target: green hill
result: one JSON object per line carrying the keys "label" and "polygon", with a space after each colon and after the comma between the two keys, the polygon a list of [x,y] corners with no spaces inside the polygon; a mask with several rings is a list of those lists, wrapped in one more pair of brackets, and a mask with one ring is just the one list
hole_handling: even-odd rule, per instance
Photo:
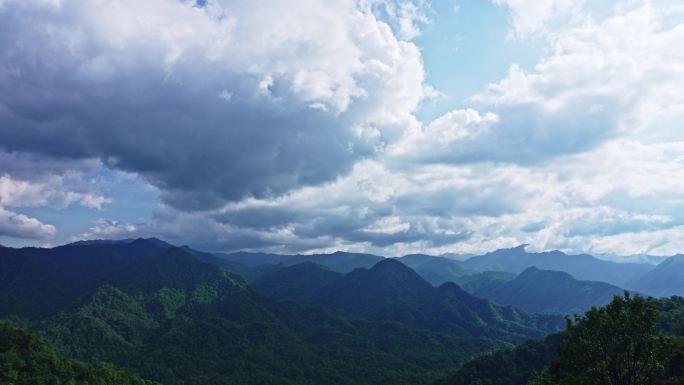
{"label": "green hill", "polygon": [[154,382],[143,380],[132,374],[118,370],[110,365],[93,366],[64,358],[58,354],[55,350],[40,339],[36,333],[22,330],[14,327],[7,323],[0,323],[0,384],[7,385],[154,385]]}

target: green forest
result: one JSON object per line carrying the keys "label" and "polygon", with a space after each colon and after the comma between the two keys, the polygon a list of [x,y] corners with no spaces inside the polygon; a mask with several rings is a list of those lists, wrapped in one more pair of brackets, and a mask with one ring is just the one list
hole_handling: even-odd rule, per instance
{"label": "green forest", "polygon": [[[625,293],[603,307],[594,307],[579,316],[537,315],[472,296],[450,281],[434,287],[402,262],[387,259],[342,275],[310,263],[269,269],[253,284],[195,252],[180,248],[161,248],[142,241],[123,247],[84,247],[54,251],[30,250],[0,258],[0,273],[12,280],[0,282],[0,316],[8,321],[2,324],[2,384],[139,384],[155,382],[166,385],[249,384],[435,384],[452,385],[579,384],[645,385],[683,383],[684,331],[684,298],[656,299]],[[98,268],[88,279],[69,285],[81,271]]]}

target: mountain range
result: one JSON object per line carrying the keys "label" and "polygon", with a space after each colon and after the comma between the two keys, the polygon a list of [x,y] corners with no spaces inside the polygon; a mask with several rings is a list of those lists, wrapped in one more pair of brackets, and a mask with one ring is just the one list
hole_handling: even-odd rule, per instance
{"label": "mountain range", "polygon": [[[53,248],[0,248],[0,317],[19,327],[36,331],[59,360],[80,360],[96,370],[102,361],[164,385],[240,384],[427,384],[443,378],[476,356],[517,345],[562,330],[565,322],[562,316],[604,304],[624,289],[607,283],[578,279],[568,272],[547,270],[562,267],[587,275],[591,268],[609,268],[603,261],[559,253],[528,253],[522,248],[510,249],[462,260],[418,254],[395,258],[343,252],[313,255],[289,255],[246,253],[223,254],[202,252],[186,246],[177,247],[153,238],[112,241],[86,241]],[[634,273],[630,280],[643,287],[642,292],[680,291],[681,257],[675,256],[655,267],[632,264],[623,271]],[[13,326],[2,329],[3,337],[20,330]],[[542,267],[527,267],[519,271],[527,263],[539,263]]]}
{"label": "mountain range", "polygon": [[514,305],[528,312],[541,313],[570,314],[580,314],[594,306],[602,306],[607,304],[616,296],[622,295],[626,290],[603,282],[577,280],[567,273],[557,271],[541,270],[531,266],[510,281],[496,280],[487,285],[474,290],[473,294],[482,298],[486,298],[503,305]]}
{"label": "mountain range", "polygon": [[[562,317],[531,315],[511,307],[501,307],[469,295],[451,283],[436,289],[407,267],[394,259],[382,260],[368,269],[358,268],[347,274],[335,273],[326,275],[337,278],[309,302],[283,301],[257,293],[240,277],[215,264],[201,261],[203,254],[152,240],[140,239],[117,243],[87,243],[47,249],[0,249],[0,272],[11,279],[0,282],[0,317],[11,320],[20,326],[36,330],[65,357],[94,364],[108,362],[162,384],[325,384],[430,383],[477,354],[516,344],[561,329]],[[314,280],[301,285],[315,287],[321,282]]]}

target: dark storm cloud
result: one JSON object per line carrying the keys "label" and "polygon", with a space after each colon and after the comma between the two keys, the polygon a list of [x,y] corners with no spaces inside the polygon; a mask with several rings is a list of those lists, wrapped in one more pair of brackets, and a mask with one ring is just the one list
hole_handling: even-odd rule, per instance
{"label": "dark storm cloud", "polygon": [[[301,186],[321,184],[347,172],[356,161],[372,154],[382,138],[367,138],[355,131],[370,114],[377,114],[382,95],[372,95],[377,89],[361,90],[358,85],[371,86],[391,80],[375,78],[363,69],[364,80],[354,78],[361,65],[354,56],[347,67],[341,61],[338,68],[319,70],[319,60],[328,60],[327,52],[316,52],[312,37],[295,35],[268,58],[264,52],[254,54],[248,42],[233,47],[236,52],[211,45],[212,41],[187,42],[161,26],[158,34],[144,30],[139,41],[128,37],[138,26],[104,33],[85,18],[85,10],[67,2],[53,8],[29,2],[0,9],[0,146],[3,150],[64,159],[99,159],[109,168],[134,172],[161,189],[164,202],[184,210],[203,210],[248,197],[265,198],[278,196]],[[200,34],[203,29],[231,32],[235,23],[224,15],[215,20],[190,4],[154,3],[163,12],[186,12],[199,20],[197,38],[216,37],[210,33]],[[237,38],[265,32],[244,22],[237,34],[225,38],[232,45]],[[336,43],[360,56],[360,48],[344,40]],[[353,103],[353,95],[363,95],[368,104]],[[302,70],[286,68],[302,59]],[[423,69],[419,67],[416,85],[421,86]],[[408,61],[418,58],[410,48]],[[400,52],[388,60],[403,60]],[[277,71],[271,77],[269,67]]]}

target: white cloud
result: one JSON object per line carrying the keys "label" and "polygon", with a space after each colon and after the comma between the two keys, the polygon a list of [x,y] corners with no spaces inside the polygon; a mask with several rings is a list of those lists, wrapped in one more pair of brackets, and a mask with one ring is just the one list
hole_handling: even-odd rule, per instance
{"label": "white cloud", "polygon": [[[132,3],[82,8],[61,4],[71,23],[57,24],[56,33],[64,32],[79,72],[78,80],[89,86],[114,84],[109,80],[132,74],[143,84],[147,95],[172,94],[156,103],[116,104],[128,108],[139,106],[163,116],[167,102],[183,111],[171,116],[184,124],[177,126],[138,124],[134,144],[118,124],[96,133],[107,141],[77,132],[77,137],[99,149],[94,155],[113,167],[132,171],[159,187],[173,205],[163,206],[149,222],[136,224],[101,220],[79,238],[154,236],[213,250],[328,251],[336,249],[377,252],[392,255],[414,252],[482,252],[529,242],[531,250],[560,249],[571,252],[672,254],[684,248],[680,240],[684,223],[684,133],[680,124],[684,115],[684,50],[675,49],[684,38],[682,13],[664,2],[628,2],[615,7],[613,15],[597,21],[576,1],[531,2],[497,0],[511,11],[513,36],[546,40],[550,48],[533,68],[512,65],[507,75],[470,99],[476,106],[453,110],[425,125],[412,116],[421,99],[429,96],[418,46],[404,40],[417,36],[422,19],[417,9],[392,3],[388,24],[377,18],[378,2],[301,2],[275,2],[271,8],[212,1],[204,10],[177,3],[153,1],[140,5],[140,14],[150,16],[146,21],[126,20]],[[37,180],[14,178],[2,198],[17,205],[49,201]],[[259,119],[225,125],[204,118],[206,112],[219,117],[258,115]],[[230,102],[208,110],[194,107],[196,101],[216,100],[223,90],[230,93]],[[97,197],[67,196],[60,199],[97,207]],[[88,26],[96,38],[74,34],[71,25]],[[76,143],[59,142],[63,151],[86,151]],[[196,120],[198,131],[188,135],[184,130]],[[71,100],[76,93],[67,92],[58,99]],[[55,112],[38,108],[34,111],[49,116]]]}
{"label": "white cloud", "polygon": [[15,179],[8,175],[2,175],[0,178],[0,205],[7,207],[38,207],[47,206],[57,208],[64,208],[72,204],[78,204],[84,207],[98,209],[102,209],[104,204],[111,203],[111,199],[95,193],[89,192],[85,192],[69,191],[64,182],[64,178],[55,175],[32,181],[26,180]]}
{"label": "white cloud", "polygon": [[547,0],[543,1],[533,0],[493,0],[494,3],[500,6],[505,6],[509,9],[512,27],[511,32],[509,36],[523,38],[536,33],[545,32],[548,25],[562,18],[565,23],[582,9],[585,0]]}
{"label": "white cloud", "polygon": [[114,220],[100,219],[90,228],[86,232],[71,237],[72,241],[82,240],[103,239],[122,239],[141,235],[139,225],[124,223]]}
{"label": "white cloud", "polygon": [[6,236],[15,238],[34,239],[44,239],[52,237],[55,235],[56,231],[55,227],[51,225],[42,223],[37,219],[13,212],[0,207],[0,236]]}
{"label": "white cloud", "polygon": [[[603,127],[607,131],[639,131],[643,136],[664,137],[681,137],[679,127],[672,127],[672,122],[684,115],[684,95],[676,90],[684,88],[684,51],[674,49],[684,38],[684,28],[681,23],[669,24],[664,21],[673,15],[666,13],[669,8],[648,2],[639,2],[634,5],[618,8],[618,12],[599,23],[587,18],[582,25],[559,30],[549,37],[553,51],[528,71],[516,65],[511,66],[508,74],[501,82],[489,84],[484,92],[473,97],[472,101],[503,106],[534,105],[549,113],[556,113],[581,106],[576,119],[588,121],[594,116],[609,115],[614,117],[616,127]],[[659,131],[653,135],[652,130]]]}

